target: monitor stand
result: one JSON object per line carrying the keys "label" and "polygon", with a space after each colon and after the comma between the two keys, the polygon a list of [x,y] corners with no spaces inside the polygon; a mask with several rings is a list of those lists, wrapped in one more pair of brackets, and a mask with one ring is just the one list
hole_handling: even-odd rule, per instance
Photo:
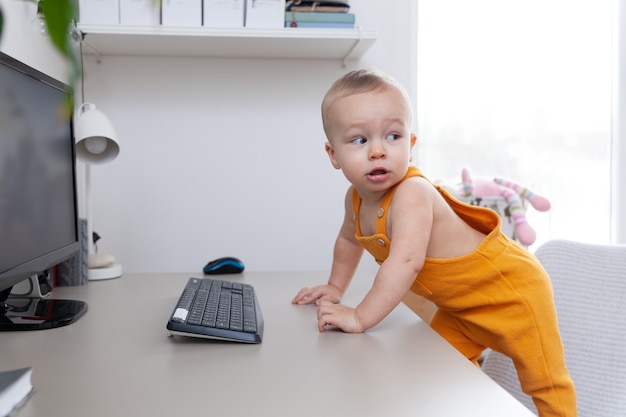
{"label": "monitor stand", "polygon": [[40,330],[53,328],[68,325],[74,322],[82,316],[87,310],[87,303],[82,301],[74,300],[47,299],[35,298],[12,298],[12,297],[0,302],[0,331],[11,331]]}

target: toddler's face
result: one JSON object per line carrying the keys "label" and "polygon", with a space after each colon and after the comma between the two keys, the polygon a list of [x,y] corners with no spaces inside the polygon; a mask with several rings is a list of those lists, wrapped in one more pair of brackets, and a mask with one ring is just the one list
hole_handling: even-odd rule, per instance
{"label": "toddler's face", "polygon": [[359,193],[384,191],[402,180],[412,159],[411,150],[415,142],[415,136],[410,133],[411,112],[409,106],[401,92],[394,89],[352,95],[336,99],[330,106],[329,141],[325,146],[334,167],[341,170],[349,181],[361,192]]}

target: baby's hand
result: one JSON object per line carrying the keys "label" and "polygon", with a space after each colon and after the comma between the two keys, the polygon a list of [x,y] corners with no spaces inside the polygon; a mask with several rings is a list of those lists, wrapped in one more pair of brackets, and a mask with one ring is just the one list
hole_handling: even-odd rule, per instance
{"label": "baby's hand", "polygon": [[337,287],[329,284],[321,285],[313,287],[306,287],[300,290],[292,301],[292,304],[307,304],[315,302],[319,303],[319,301],[325,300],[333,303],[337,303],[341,301],[342,293]]}
{"label": "baby's hand", "polygon": [[335,326],[348,333],[362,333],[364,330],[358,320],[355,309],[339,304],[335,304],[328,301],[322,301],[318,303],[318,310],[317,314],[318,320],[318,327],[320,332],[324,331],[327,325]]}

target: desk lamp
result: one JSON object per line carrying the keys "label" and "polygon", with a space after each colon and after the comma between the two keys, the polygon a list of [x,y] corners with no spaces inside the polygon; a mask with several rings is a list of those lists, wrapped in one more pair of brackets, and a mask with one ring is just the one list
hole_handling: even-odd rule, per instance
{"label": "desk lamp", "polygon": [[122,266],[115,262],[113,255],[97,253],[94,248],[93,218],[91,204],[91,189],[90,168],[91,164],[105,164],[115,159],[120,150],[115,130],[109,119],[91,103],[83,103],[78,110],[75,126],[76,153],[77,159],[85,163],[85,193],[87,217],[87,234],[89,242],[88,268],[88,280],[98,280],[116,278],[122,276]]}

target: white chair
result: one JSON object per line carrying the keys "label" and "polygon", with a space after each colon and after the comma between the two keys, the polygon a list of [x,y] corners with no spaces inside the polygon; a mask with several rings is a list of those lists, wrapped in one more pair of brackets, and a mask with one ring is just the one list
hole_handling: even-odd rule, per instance
{"label": "white chair", "polygon": [[[594,245],[561,240],[552,240],[538,248],[535,254],[551,277],[560,330],[565,352],[566,362],[577,391],[578,416],[608,417],[626,416],[626,245]],[[486,373],[536,414],[536,409],[529,396],[522,392],[513,363],[509,358],[491,350],[485,357],[482,368]]]}

